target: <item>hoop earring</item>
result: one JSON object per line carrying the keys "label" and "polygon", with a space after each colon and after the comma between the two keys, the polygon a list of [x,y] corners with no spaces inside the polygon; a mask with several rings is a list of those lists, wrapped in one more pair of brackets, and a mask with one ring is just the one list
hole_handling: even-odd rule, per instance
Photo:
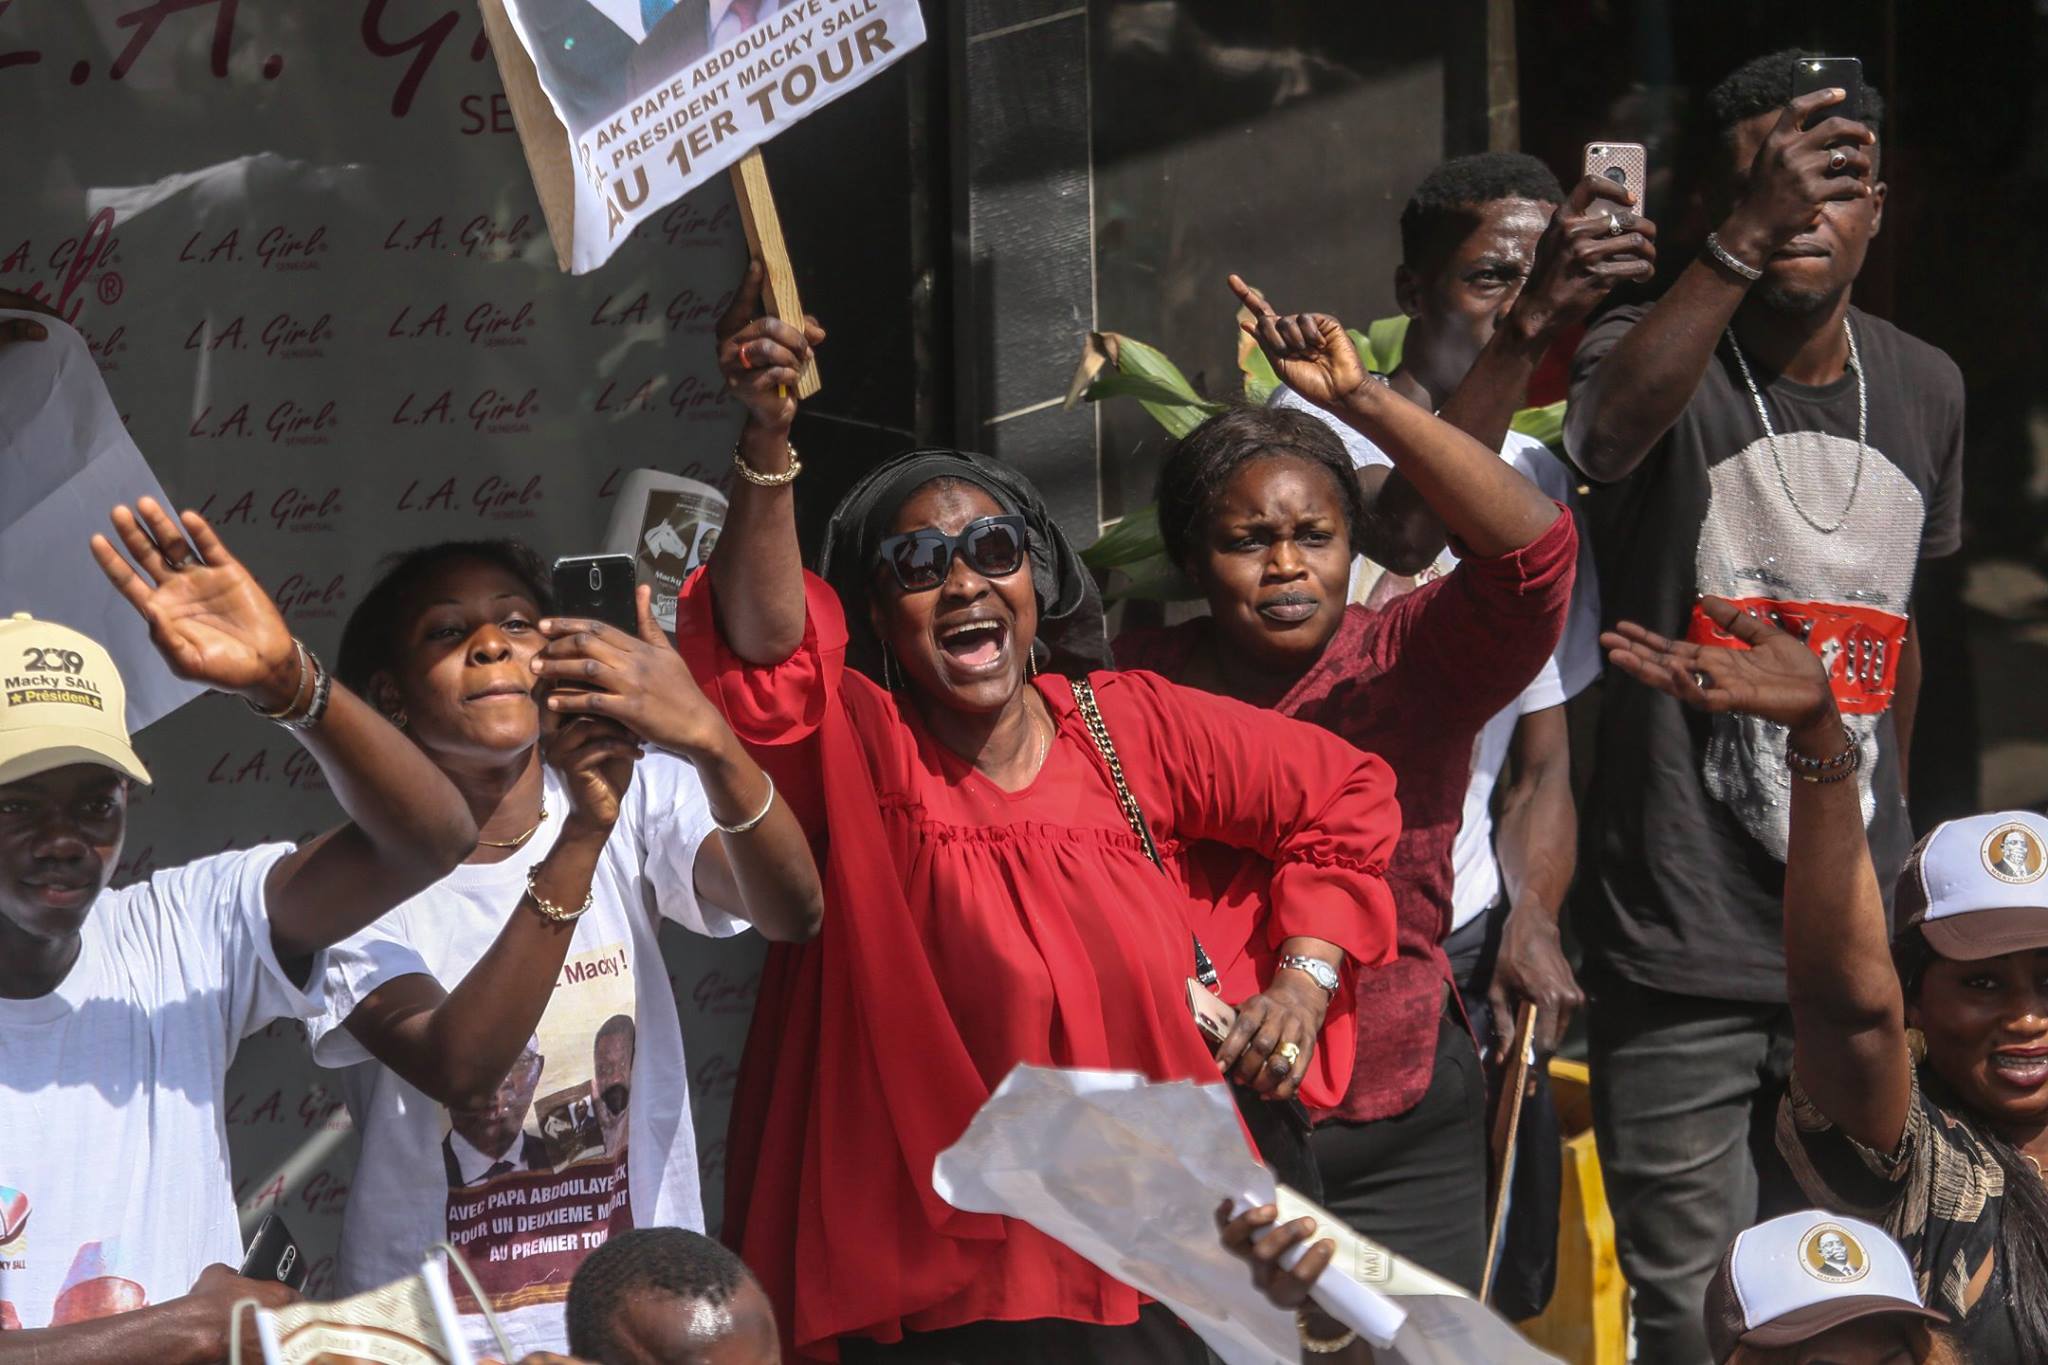
{"label": "hoop earring", "polygon": [[1027,653],[1027,677],[1034,679],[1038,676],[1040,669],[1037,656],[1037,643],[1035,640],[1032,647]]}
{"label": "hoop earring", "polygon": [[409,717],[402,707],[388,714],[387,719],[397,730],[404,731],[408,724]]}
{"label": "hoop earring", "polygon": [[893,692],[899,689],[893,661],[892,653],[885,644],[881,651],[881,669],[883,685],[886,691]]}

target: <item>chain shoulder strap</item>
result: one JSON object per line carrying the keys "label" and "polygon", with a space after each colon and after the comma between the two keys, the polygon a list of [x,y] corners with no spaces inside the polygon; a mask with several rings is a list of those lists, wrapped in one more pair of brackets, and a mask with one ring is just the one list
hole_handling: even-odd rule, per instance
{"label": "chain shoulder strap", "polygon": [[[1076,704],[1093,743],[1108,768],[1119,805],[1128,823],[1141,842],[1149,859],[1164,874],[1166,870],[1141,809],[1127,782],[1121,762],[1100,712],[1091,683],[1085,678],[1070,679]],[[1213,991],[1219,983],[1218,975],[1199,938],[1195,936],[1193,943],[1196,979]]]}
{"label": "chain shoulder strap", "polygon": [[1141,809],[1129,787],[1118,755],[1101,714],[1089,679],[1072,679],[1074,697],[1092,741],[1108,767],[1119,804],[1128,823],[1141,842],[1149,859],[1164,872],[1164,865]]}

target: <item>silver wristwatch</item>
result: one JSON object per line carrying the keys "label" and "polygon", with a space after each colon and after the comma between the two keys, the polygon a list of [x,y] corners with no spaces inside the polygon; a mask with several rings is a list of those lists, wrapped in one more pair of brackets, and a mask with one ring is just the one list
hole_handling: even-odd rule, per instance
{"label": "silver wristwatch", "polygon": [[1278,964],[1280,968],[1297,970],[1307,975],[1327,993],[1334,995],[1341,983],[1337,970],[1326,962],[1311,957],[1290,954],[1282,957]]}

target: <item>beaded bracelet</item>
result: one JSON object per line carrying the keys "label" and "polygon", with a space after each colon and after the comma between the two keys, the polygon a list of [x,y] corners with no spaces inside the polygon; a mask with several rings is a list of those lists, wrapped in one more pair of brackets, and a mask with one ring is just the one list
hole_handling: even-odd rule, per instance
{"label": "beaded bracelet", "polygon": [[543,917],[555,923],[571,923],[593,908],[594,892],[587,891],[582,905],[573,911],[553,904],[540,893],[536,885],[537,867],[528,873],[526,881],[526,897]]}
{"label": "beaded bracelet", "polygon": [[1841,753],[1825,759],[1817,759],[1801,753],[1788,742],[1785,752],[1788,767],[1793,775],[1803,781],[1818,784],[1839,782],[1855,775],[1862,767],[1862,750],[1853,737]]}

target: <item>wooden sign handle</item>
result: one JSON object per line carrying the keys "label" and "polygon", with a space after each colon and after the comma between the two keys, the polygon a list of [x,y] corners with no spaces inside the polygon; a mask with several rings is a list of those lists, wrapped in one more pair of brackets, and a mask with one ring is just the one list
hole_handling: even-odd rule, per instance
{"label": "wooden sign handle", "polygon": [[[731,179],[751,255],[763,263],[765,274],[765,301],[769,311],[801,332],[806,326],[795,279],[762,155],[756,146],[731,167]],[[797,387],[797,398],[808,399],[820,390],[821,383],[814,358],[804,365]]]}
{"label": "wooden sign handle", "polygon": [[1481,1303],[1490,1303],[1496,1275],[1500,1246],[1509,1210],[1509,1197],[1516,1164],[1517,1148],[1528,1079],[1535,1062],[1534,1042],[1538,1011],[1534,1002],[1524,1001],[1519,1008],[1513,1047],[1494,1120],[1492,1146],[1497,1181],[1491,1210],[1480,1298]]}

